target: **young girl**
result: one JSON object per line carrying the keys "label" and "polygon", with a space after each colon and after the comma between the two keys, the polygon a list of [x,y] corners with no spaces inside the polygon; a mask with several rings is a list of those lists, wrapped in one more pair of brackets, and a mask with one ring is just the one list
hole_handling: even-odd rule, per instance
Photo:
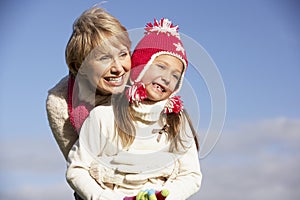
{"label": "young girl", "polygon": [[70,185],[83,199],[129,199],[125,196],[133,196],[132,199],[151,199],[162,198],[178,200],[186,199],[199,190],[202,177],[197,153],[198,143],[196,139],[196,134],[187,114],[183,109],[182,103],[179,97],[174,95],[180,90],[187,67],[187,61],[186,54],[179,36],[178,27],[173,25],[168,19],[162,19],[151,24],[147,24],[145,35],[138,44],[132,55],[131,87],[124,93],[114,96],[111,104],[99,106],[93,109],[81,129],[79,142],[74,145],[69,155],[69,163],[66,176]]}

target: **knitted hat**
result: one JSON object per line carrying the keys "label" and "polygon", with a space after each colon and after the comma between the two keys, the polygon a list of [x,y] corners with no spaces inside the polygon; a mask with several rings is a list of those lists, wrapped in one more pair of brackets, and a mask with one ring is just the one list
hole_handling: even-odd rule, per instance
{"label": "knitted hat", "polygon": [[179,91],[182,84],[183,79],[188,63],[185,50],[179,36],[178,29],[178,25],[174,26],[168,19],[162,18],[159,22],[154,18],[154,24],[148,23],[145,29],[146,30],[145,35],[140,41],[137,45],[132,55],[132,63],[131,76],[130,78],[131,82],[139,82],[153,62],[155,58],[161,55],[165,55],[165,54],[174,56],[182,61],[183,65],[183,71],[180,79],[178,84],[178,88],[172,93],[174,94]]}

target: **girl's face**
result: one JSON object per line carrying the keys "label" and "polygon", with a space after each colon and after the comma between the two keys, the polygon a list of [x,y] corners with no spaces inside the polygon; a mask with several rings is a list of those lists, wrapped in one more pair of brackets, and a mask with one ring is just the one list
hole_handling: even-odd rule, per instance
{"label": "girl's face", "polygon": [[81,74],[87,75],[87,78],[93,87],[98,89],[98,92],[104,95],[113,94],[119,93],[123,91],[129,77],[129,72],[131,68],[131,59],[129,51],[127,47],[123,45],[116,47],[111,45],[104,47],[99,47],[95,49],[89,54],[84,62],[83,70],[81,70]]}
{"label": "girl's face", "polygon": [[149,68],[145,73],[141,81],[145,84],[147,96],[148,99],[154,101],[159,101],[167,99],[173,92],[175,90],[179,80],[183,71],[183,63],[177,58],[173,56],[165,54],[160,56],[156,57],[152,64]]}

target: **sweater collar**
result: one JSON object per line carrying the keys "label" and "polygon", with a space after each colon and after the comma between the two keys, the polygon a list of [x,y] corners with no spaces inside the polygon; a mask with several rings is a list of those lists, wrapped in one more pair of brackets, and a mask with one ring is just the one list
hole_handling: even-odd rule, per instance
{"label": "sweater collar", "polygon": [[133,104],[131,104],[131,110],[133,117],[137,118],[149,123],[158,121],[167,101],[168,100],[165,100],[154,103],[150,103],[146,101],[141,102],[137,105]]}

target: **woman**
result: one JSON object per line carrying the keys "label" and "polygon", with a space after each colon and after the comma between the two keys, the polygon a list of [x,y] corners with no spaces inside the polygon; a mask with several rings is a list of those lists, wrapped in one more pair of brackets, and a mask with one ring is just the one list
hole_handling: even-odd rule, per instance
{"label": "woman", "polygon": [[126,28],[114,17],[102,9],[97,7],[93,7],[84,12],[73,24],[73,32],[70,38],[65,51],[66,60],[69,70],[69,75],[65,77],[55,86],[49,90],[46,105],[47,113],[50,127],[61,151],[66,159],[71,148],[78,138],[80,127],[92,108],[96,105],[100,105],[110,100],[111,94],[120,92],[123,90],[128,79],[129,73],[131,67],[130,52],[131,43]]}

